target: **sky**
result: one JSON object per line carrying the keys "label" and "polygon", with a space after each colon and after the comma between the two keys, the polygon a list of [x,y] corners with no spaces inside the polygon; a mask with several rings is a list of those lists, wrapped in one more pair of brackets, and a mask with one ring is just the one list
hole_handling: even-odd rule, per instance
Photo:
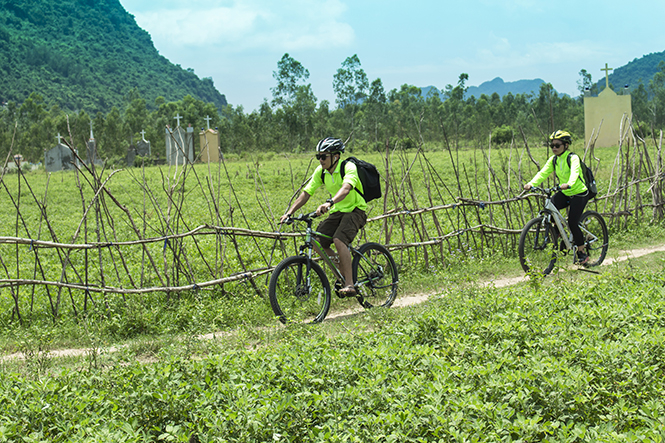
{"label": "sky", "polygon": [[159,0],[120,0],[122,5],[151,36],[156,49],[171,62],[193,70],[200,78],[209,77],[233,107],[242,106],[245,112],[256,110],[264,100],[271,100],[276,81],[273,77],[280,59],[286,52],[310,72],[308,80],[318,101],[327,100],[336,108],[333,77],[346,58],[357,55],[370,83],[379,77],[386,92],[405,84],[443,89],[449,84],[456,85],[461,73],[469,74],[466,86],[476,86],[500,76],[505,82],[539,78],[552,84],[558,92],[578,96],[579,71],[586,68],[594,82],[605,77],[604,67],[617,68],[646,54],[665,51],[665,36],[662,19],[665,15],[665,1],[620,2],[616,0],[461,0]]}

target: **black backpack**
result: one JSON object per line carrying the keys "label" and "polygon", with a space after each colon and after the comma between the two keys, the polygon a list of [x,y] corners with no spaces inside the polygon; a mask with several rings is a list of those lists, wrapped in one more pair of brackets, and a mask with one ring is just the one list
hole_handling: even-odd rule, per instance
{"label": "black backpack", "polygon": [[[588,199],[590,200],[596,197],[597,193],[597,185],[592,170],[584,163],[582,159],[578,156],[583,173],[583,179],[586,186],[588,190]],[[571,156],[576,154],[571,152],[571,154],[567,156],[567,162],[570,169],[571,163]],[[558,156],[555,155],[553,162],[554,168],[556,168],[556,161]]]}
{"label": "black backpack", "polygon": [[[343,180],[345,173],[345,164],[350,161],[356,165],[358,173],[358,175],[363,187],[364,193],[354,187],[354,188],[363,198],[367,203],[382,196],[381,187],[380,175],[376,167],[372,164],[354,157],[349,157],[341,162],[341,177]],[[325,169],[321,174],[322,183],[324,181]]]}

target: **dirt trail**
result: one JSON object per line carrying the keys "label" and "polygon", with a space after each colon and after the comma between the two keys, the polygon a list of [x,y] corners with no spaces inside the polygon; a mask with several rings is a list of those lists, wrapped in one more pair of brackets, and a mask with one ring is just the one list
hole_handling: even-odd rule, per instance
{"label": "dirt trail", "polygon": [[[601,266],[606,266],[617,262],[621,262],[629,259],[636,258],[652,253],[665,251],[665,245],[655,246],[656,247],[643,248],[632,250],[618,251],[615,256],[606,258]],[[419,304],[427,301],[431,294],[417,294],[399,297],[393,304],[394,307],[404,307]],[[494,280],[483,282],[483,286],[505,287],[529,280],[525,275],[521,276]],[[63,357],[82,356],[92,351],[88,349],[62,349],[48,352],[50,357]],[[337,319],[354,315],[365,310],[360,306],[348,310],[331,314],[326,317],[327,320]],[[16,353],[0,357],[0,361],[4,361],[23,358],[23,353]],[[210,339],[226,334],[217,332],[200,336],[202,340]],[[123,347],[110,347],[102,349],[103,353],[113,353],[118,351]]]}

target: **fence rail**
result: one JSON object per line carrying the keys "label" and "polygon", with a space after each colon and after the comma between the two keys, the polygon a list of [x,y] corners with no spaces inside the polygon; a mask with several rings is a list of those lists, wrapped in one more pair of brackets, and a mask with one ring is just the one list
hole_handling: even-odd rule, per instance
{"label": "fence rail", "polygon": [[[24,309],[32,310],[35,298],[47,300],[51,315],[56,319],[65,307],[63,292],[69,300],[68,308],[75,316],[96,302],[92,295],[124,295],[160,292],[169,294],[208,289],[235,290],[240,283],[265,297],[265,278],[282,258],[293,253],[293,245],[303,234],[295,230],[283,233],[275,223],[268,191],[258,168],[246,170],[246,178],[255,182],[255,203],[244,201],[234,188],[234,176],[223,161],[204,175],[190,164],[160,172],[162,193],[143,175],[133,175],[138,190],[125,195],[142,197],[142,203],[123,203],[114,188],[114,171],[106,175],[78,159],[82,167],[74,172],[81,201],[82,216],[69,240],[64,242],[49,208],[48,181],[43,198],[37,197],[27,176],[19,169],[16,175],[0,176],[0,184],[16,212],[14,227],[3,227],[2,232],[14,231],[14,235],[0,236],[0,277],[0,294],[7,290],[13,300],[13,314],[20,320]],[[383,158],[384,197],[371,209],[380,213],[369,218],[357,241],[377,241],[387,245],[401,265],[423,265],[448,261],[454,250],[481,255],[492,253],[514,254],[518,234],[527,220],[540,209],[543,196],[521,191],[521,187],[540,166],[524,136],[521,149],[513,142],[499,151],[491,146],[475,148],[474,155],[483,159],[470,165],[458,160],[452,150],[445,153],[454,176],[444,179],[431,154],[422,149],[409,153],[387,143]],[[631,222],[662,220],[664,203],[661,139],[651,147],[629,129],[623,136],[605,188],[591,205],[608,218],[611,228],[620,229]],[[189,202],[195,195],[210,221],[192,228]],[[584,158],[597,174],[599,165],[592,140],[585,149]],[[292,183],[304,183],[310,169],[299,180],[291,173]],[[18,178],[13,190],[8,186],[8,177]],[[274,230],[256,230],[253,225],[271,226]],[[301,191],[302,185],[293,187],[293,198]],[[249,206],[258,206],[257,212],[248,215]]]}

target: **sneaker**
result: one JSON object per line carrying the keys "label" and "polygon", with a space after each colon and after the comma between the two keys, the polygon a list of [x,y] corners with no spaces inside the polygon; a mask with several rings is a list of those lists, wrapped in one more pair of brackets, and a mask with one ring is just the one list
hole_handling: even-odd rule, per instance
{"label": "sneaker", "polygon": [[577,251],[577,260],[578,264],[583,265],[585,265],[589,260],[589,256],[583,251]]}

